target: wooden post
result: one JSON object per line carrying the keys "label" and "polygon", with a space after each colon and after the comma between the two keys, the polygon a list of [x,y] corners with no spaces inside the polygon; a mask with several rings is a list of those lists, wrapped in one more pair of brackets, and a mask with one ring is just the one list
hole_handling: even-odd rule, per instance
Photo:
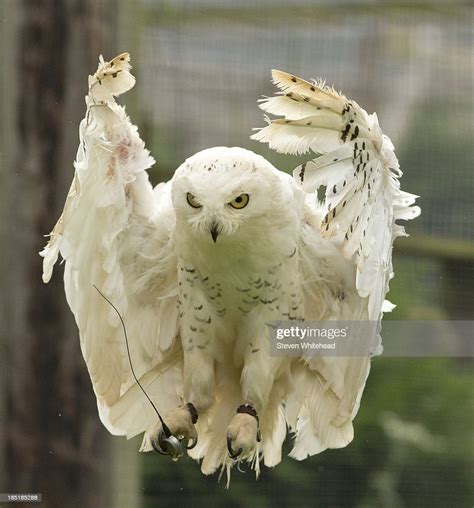
{"label": "wooden post", "polygon": [[[0,242],[2,258],[6,250],[9,240],[9,228],[6,220],[8,209],[8,202],[7,197],[10,191],[10,178],[9,171],[12,167],[14,158],[16,137],[12,125],[15,116],[16,90],[14,77],[17,46],[15,36],[18,23],[18,4],[13,0],[6,0],[0,3],[0,53],[2,64],[2,77],[0,81],[0,127],[1,131],[0,142],[0,210]],[[6,282],[3,278],[5,265],[5,259],[0,266],[0,272],[2,276],[2,290],[0,294],[0,435],[0,492],[8,492],[7,477],[7,459],[5,451],[7,446],[9,424],[7,411],[8,401],[8,391],[7,387],[8,377],[7,364],[9,323],[11,319],[9,312],[11,307],[7,305],[7,299]],[[6,79],[7,75],[11,79]]]}
{"label": "wooden post", "polygon": [[116,22],[114,0],[45,0],[41,2],[34,0],[2,2],[2,106],[1,201],[2,291],[0,297],[2,313],[2,333],[0,337],[0,484],[2,492],[41,493],[45,507],[84,506],[111,506],[111,470],[110,435],[99,422],[95,399],[79,346],[78,332],[64,296],[61,268],[57,270],[48,287],[41,282],[41,260],[38,254],[45,242],[43,235],[50,231],[60,213],[73,173],[73,162],[78,143],[78,124],[85,111],[83,98],[87,91],[87,74],[95,70],[99,53],[113,52]]}

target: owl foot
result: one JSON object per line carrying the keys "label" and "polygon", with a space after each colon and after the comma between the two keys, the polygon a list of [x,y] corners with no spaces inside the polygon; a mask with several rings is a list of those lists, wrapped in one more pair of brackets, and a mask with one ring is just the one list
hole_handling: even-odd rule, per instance
{"label": "owl foot", "polygon": [[174,409],[167,414],[164,419],[165,425],[159,423],[155,428],[151,436],[151,443],[154,450],[161,454],[170,455],[175,462],[184,454],[184,450],[189,450],[195,447],[197,443],[197,433],[194,425],[197,421],[198,416],[195,408],[193,404],[189,403],[184,406],[180,406]]}
{"label": "owl foot", "polygon": [[261,436],[259,428],[259,422],[257,413],[252,406],[246,404],[241,406],[237,409],[237,413],[233,418],[227,430],[227,446],[230,458],[235,459],[239,457],[248,458],[255,448],[256,444],[261,441]]}

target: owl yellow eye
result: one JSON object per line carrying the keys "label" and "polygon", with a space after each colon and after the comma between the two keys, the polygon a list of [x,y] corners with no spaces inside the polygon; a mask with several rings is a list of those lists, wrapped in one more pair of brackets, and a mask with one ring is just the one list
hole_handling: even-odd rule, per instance
{"label": "owl yellow eye", "polygon": [[189,205],[194,208],[201,208],[202,206],[191,193],[187,193],[186,198]]}
{"label": "owl yellow eye", "polygon": [[229,203],[229,205],[236,209],[241,209],[248,205],[249,199],[249,195],[247,194],[241,194]]}

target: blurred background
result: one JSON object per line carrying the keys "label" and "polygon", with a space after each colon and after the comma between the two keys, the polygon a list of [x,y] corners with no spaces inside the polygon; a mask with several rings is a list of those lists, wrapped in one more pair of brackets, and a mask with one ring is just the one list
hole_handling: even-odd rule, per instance
{"label": "blurred background", "polygon": [[412,237],[398,240],[394,252],[395,277],[389,297],[398,306],[388,320],[472,320],[474,268],[473,193],[473,7],[465,1],[252,0],[0,0],[1,107],[0,160],[1,262],[0,367],[0,492],[42,493],[42,506],[120,507],[225,506],[471,507],[474,503],[474,372],[471,358],[375,358],[355,426],[355,439],[346,449],[328,451],[300,463],[286,457],[275,470],[264,469],[258,482],[251,473],[234,472],[230,492],[217,477],[202,477],[197,463],[185,458],[175,465],[163,456],[138,454],[139,441],[111,437],[100,424],[90,383],[80,351],[77,330],[66,303],[59,269],[48,286],[42,285],[40,251],[61,210],[71,181],[88,75],[94,73],[100,52],[107,60],[124,51],[130,51],[138,86],[121,99],[157,161],[150,175],[154,183],[170,178],[178,164],[197,151],[214,145],[240,145],[262,154],[281,169],[291,171],[300,161],[276,155],[249,138],[253,128],[264,125],[255,100],[274,91],[269,71],[276,67],[306,78],[321,77],[371,112],[377,111],[381,126],[395,144],[403,172],[402,187],[421,196],[422,216],[407,227]]}

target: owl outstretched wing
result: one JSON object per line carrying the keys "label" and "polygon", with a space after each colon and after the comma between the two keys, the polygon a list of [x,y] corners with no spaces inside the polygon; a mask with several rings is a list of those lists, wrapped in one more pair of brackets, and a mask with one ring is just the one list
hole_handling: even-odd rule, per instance
{"label": "owl outstretched wing", "polygon": [[[308,275],[317,270],[326,270],[323,277],[314,277],[315,282],[302,284],[307,290],[305,319],[316,319],[313,309],[322,306],[312,295],[326,284],[325,280],[336,279],[327,269],[342,273],[348,265],[352,267],[352,276],[340,287],[347,298],[341,300],[331,291],[326,291],[326,305],[331,311],[318,319],[357,321],[368,320],[376,322],[372,353],[380,352],[380,320],[384,311],[391,310],[391,304],[384,300],[392,277],[392,245],[396,237],[405,235],[405,229],[395,221],[411,219],[419,215],[420,209],[412,205],[417,197],[401,190],[399,179],[402,174],[390,139],[382,133],[375,113],[370,115],[355,102],[318,81],[311,83],[292,75],[276,70],[272,72],[273,81],[280,90],[278,95],[260,100],[261,109],[280,118],[268,121],[268,125],[254,134],[251,138],[269,144],[270,148],[282,153],[301,154],[313,151],[312,159],[297,167],[293,172],[294,179],[307,194],[305,223],[301,229],[318,239],[319,248],[304,247],[301,256],[301,280],[308,281]],[[295,435],[295,443],[291,456],[301,459],[326,449],[346,446],[354,436],[352,422],[357,412],[370,367],[370,359],[367,355],[356,357],[309,356],[294,365],[294,377],[298,393],[289,393],[286,405],[287,420]],[[337,248],[321,262],[324,240]],[[312,241],[302,243],[310,246]]]}
{"label": "owl outstretched wing", "polygon": [[170,197],[170,185],[162,184],[153,190],[146,171],[154,162],[124,110],[113,98],[133,87],[135,80],[130,73],[129,55],[125,53],[107,63],[101,58],[97,72],[89,78],[89,92],[86,98],[87,112],[80,125],[80,144],[77,152],[74,177],[61,217],[51,233],[49,242],[43,251],[43,281],[48,282],[60,253],[65,262],[64,279],[66,296],[79,328],[81,348],[93,385],[102,422],[112,434],[135,436],[156,424],[156,415],[133,379],[122,329],[116,312],[97,292],[94,285],[118,308],[124,320],[130,341],[130,353],[134,368],[149,396],[155,399],[161,411],[178,405],[181,379],[181,357],[177,337],[177,265],[171,244],[175,218]]}
{"label": "owl outstretched wing", "polygon": [[391,257],[393,241],[399,236],[405,235],[405,229],[395,221],[413,219],[419,215],[420,207],[412,206],[417,196],[401,191],[399,179],[402,175],[391,140],[381,132],[375,112],[370,115],[355,102],[320,82],[311,83],[286,73],[274,70],[272,74],[274,82],[281,91],[277,96],[263,99],[259,106],[267,113],[284,117],[273,120],[251,137],[256,140],[269,143],[270,148],[282,153],[301,154],[312,151],[316,156],[295,169],[293,175],[295,179],[307,193],[324,193],[324,198],[319,207],[321,211],[319,227],[322,236],[331,240],[339,246],[345,258],[351,260],[356,266],[356,286],[360,296],[368,298],[368,314],[370,320],[378,320],[382,312],[383,304],[393,274]]}

